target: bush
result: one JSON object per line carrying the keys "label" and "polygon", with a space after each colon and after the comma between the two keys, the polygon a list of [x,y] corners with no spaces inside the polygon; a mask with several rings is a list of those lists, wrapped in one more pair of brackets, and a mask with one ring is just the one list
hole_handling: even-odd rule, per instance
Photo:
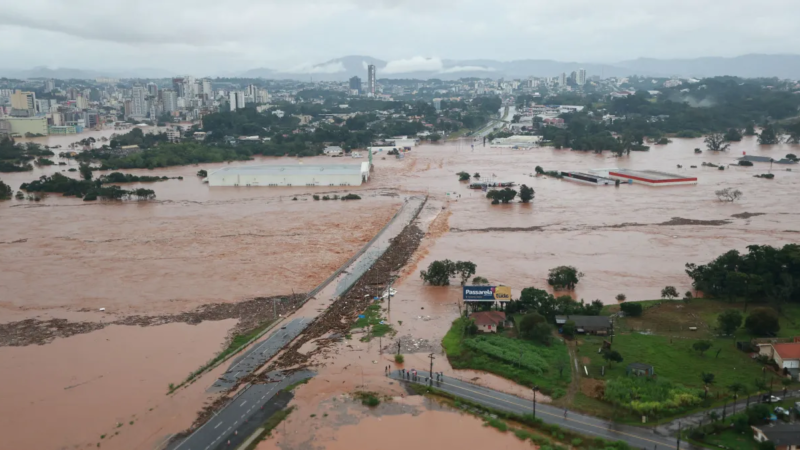
{"label": "bush", "polygon": [[380,399],[375,395],[371,393],[368,393],[362,396],[362,404],[369,407],[375,407],[379,405],[380,403]]}
{"label": "bush", "polygon": [[742,160],[738,162],[739,167],[740,166],[745,166],[750,167],[748,166],[753,166],[753,164],[751,161],[743,160]]}
{"label": "bush", "polygon": [[626,298],[625,294],[620,293],[615,297],[617,301],[622,302],[623,302],[627,299]]}
{"label": "bush", "polygon": [[361,197],[355,194],[350,193],[346,195],[341,197],[341,200],[360,200],[361,198]]}
{"label": "bush", "polygon": [[640,415],[649,415],[659,413],[676,413],[687,410],[701,403],[703,390],[689,388],[673,384],[664,380],[656,380],[644,377],[622,377],[609,380],[606,384],[605,396],[606,400],[619,406],[624,407]]}
{"label": "bush", "polygon": [[774,336],[780,329],[778,314],[774,309],[766,307],[760,307],[752,310],[745,321],[745,328],[753,334],[760,336]]}
{"label": "bush", "polygon": [[773,179],[775,174],[769,173],[766,174],[762,174],[754,175],[754,177],[768,179]]}
{"label": "bush", "polygon": [[459,177],[459,181],[467,181],[471,178],[470,174],[462,171],[457,174]]}
{"label": "bush", "polygon": [[315,194],[313,195],[312,196],[313,200],[318,201],[320,200],[320,196]]}
{"label": "bush", "polygon": [[634,317],[638,317],[642,315],[643,308],[641,303],[624,303],[620,305],[620,309],[628,316]]}
{"label": "bush", "polygon": [[745,412],[749,425],[759,425],[767,423],[770,417],[771,413],[770,409],[767,405],[763,404],[754,404],[749,407]]}
{"label": "bush", "polygon": [[400,354],[396,354],[394,358],[395,362],[399,364],[405,363],[404,362],[404,356]]}
{"label": "bush", "polygon": [[199,177],[203,177],[203,178],[207,177],[208,174],[206,170],[199,170],[196,175]]}

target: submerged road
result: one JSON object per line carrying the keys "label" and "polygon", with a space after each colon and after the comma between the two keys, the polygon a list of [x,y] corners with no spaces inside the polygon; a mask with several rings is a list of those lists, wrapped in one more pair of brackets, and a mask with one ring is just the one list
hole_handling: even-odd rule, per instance
{"label": "submerged road", "polygon": [[271,383],[251,385],[245,389],[203,425],[182,441],[169,446],[169,450],[213,450],[219,448],[227,449],[234,448],[264,423],[272,414],[285,407],[291,397],[282,393],[282,389],[294,383],[313,376],[313,372],[307,371],[301,371],[285,377],[278,373],[270,373],[270,378],[276,381]]}
{"label": "submerged road", "polygon": [[234,387],[241,379],[264,365],[305,330],[330,304],[324,300],[335,299],[343,294],[380,258],[390,245],[392,240],[415,219],[425,201],[425,197],[409,197],[391,221],[363,248],[358,256],[343,267],[338,275],[317,288],[317,293],[308,301],[322,300],[318,307],[301,309],[293,314],[294,318],[267,333],[266,338],[255,344],[239,357],[235,358],[226,372],[218,378],[207,392],[222,392]]}
{"label": "submerged road", "polygon": [[286,345],[297,337],[307,326],[311,322],[311,318],[295,318],[279,328],[266,339],[257,344],[240,356],[235,359],[229,368],[211,387],[210,391],[219,391],[226,390],[236,385],[238,381],[266,363]]}
{"label": "submerged road", "polygon": [[[677,450],[677,440],[673,437],[660,435],[649,429],[615,423],[570,411],[565,415],[565,410],[545,404],[536,403],[536,417],[544,421],[585,435],[600,437],[610,440],[624,441],[633,447],[647,450],[668,449]],[[434,388],[491,408],[522,415],[532,413],[533,403],[531,399],[526,399],[449,377],[445,376],[441,382],[433,382]],[[403,378],[400,371],[392,371],[389,376],[394,379],[417,384],[428,385],[423,378],[429,376],[429,372],[418,371],[417,382]],[[681,442],[680,449],[697,449],[697,447],[685,442]]]}

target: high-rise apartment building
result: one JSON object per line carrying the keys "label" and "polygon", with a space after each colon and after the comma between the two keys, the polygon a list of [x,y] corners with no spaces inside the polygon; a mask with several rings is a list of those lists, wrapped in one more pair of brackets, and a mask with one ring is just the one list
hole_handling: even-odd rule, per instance
{"label": "high-rise apartment building", "polygon": [[53,79],[49,79],[44,81],[44,92],[47,93],[51,92],[55,90],[55,82]]}
{"label": "high-rise apartment building", "polygon": [[173,90],[169,89],[161,90],[161,96],[163,104],[164,111],[169,112],[178,111],[178,106],[177,102],[178,98],[177,93]]}
{"label": "high-rise apartment building", "polygon": [[377,92],[376,69],[375,65],[370,64],[368,67],[368,82],[367,91],[369,95],[375,96]]}
{"label": "high-rise apartment building", "polygon": [[559,85],[562,86],[566,86],[566,80],[567,78],[566,73],[562,72],[562,73],[559,78]]}
{"label": "high-rise apartment building", "polygon": [[153,97],[157,97],[158,95],[158,87],[155,83],[151,82],[147,84],[147,90],[149,95]]}
{"label": "high-rise apartment building", "polygon": [[16,90],[11,96],[11,105],[13,110],[17,110],[22,115],[32,116],[35,115],[36,103],[35,93]]}
{"label": "high-rise apartment building", "polygon": [[578,72],[577,79],[577,84],[581,86],[585,85],[586,83],[586,70],[582,68],[580,68]]}
{"label": "high-rise apartment building", "polygon": [[136,117],[146,117],[149,111],[148,110],[147,98],[148,92],[145,87],[140,85],[136,85],[132,87],[131,110],[131,116]]}
{"label": "high-rise apartment building", "polygon": [[231,91],[229,94],[229,99],[230,111],[235,111],[236,109],[240,109],[245,107],[245,92],[241,91]]}
{"label": "high-rise apartment building", "polygon": [[207,79],[203,79],[202,81],[201,79],[201,84],[202,94],[206,95],[208,99],[213,99],[214,95],[212,88],[211,81]]}
{"label": "high-rise apartment building", "polygon": [[357,76],[355,76],[349,79],[349,89],[352,91],[356,91],[356,92],[359,96],[362,92],[361,79]]}

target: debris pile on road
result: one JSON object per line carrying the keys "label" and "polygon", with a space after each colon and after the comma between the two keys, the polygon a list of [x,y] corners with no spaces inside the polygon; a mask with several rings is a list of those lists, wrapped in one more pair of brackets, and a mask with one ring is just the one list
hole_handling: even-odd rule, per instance
{"label": "debris pile on road", "polygon": [[[327,348],[338,340],[328,338],[331,334],[346,335],[358,317],[374,300],[375,286],[387,286],[391,280],[392,273],[401,269],[409,260],[418,247],[424,233],[414,224],[410,224],[397,236],[392,240],[389,246],[366,273],[359,278],[347,292],[334,301],[326,311],[315,319],[304,332],[300,334],[285,351],[281,357],[270,366],[270,370],[306,365],[314,355]],[[305,343],[315,339],[319,342],[317,348],[305,354],[298,351]]]}
{"label": "debris pile on road", "polygon": [[102,322],[71,322],[66,319],[54,319],[46,320],[30,319],[0,325],[0,346],[11,346],[44,345],[59,337],[67,337],[99,330],[109,325],[145,326],[154,326],[172,323],[183,323],[195,325],[205,321],[214,321],[230,319],[238,319],[238,323],[232,331],[231,335],[239,334],[250,330],[267,321],[275,319],[273,313],[285,316],[301,306],[306,298],[304,293],[279,296],[255,298],[236,303],[217,303],[200,306],[193,311],[170,315],[148,316],[128,316],[114,321]]}
{"label": "debris pile on road", "polygon": [[400,354],[423,353],[437,353],[441,352],[441,345],[437,342],[426,339],[416,339],[409,335],[405,335],[405,336],[398,338],[392,343],[388,344],[383,347],[383,351],[387,353],[397,353],[398,348],[397,343],[400,342]]}

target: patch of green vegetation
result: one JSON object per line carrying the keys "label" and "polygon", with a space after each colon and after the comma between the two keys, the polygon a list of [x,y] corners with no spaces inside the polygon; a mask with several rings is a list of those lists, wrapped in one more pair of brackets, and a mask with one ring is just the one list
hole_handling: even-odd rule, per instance
{"label": "patch of green vegetation", "polygon": [[[571,371],[569,365],[569,356],[566,345],[559,340],[555,340],[550,347],[525,340],[495,335],[483,335],[479,337],[464,336],[464,319],[457,319],[443,339],[442,344],[453,368],[481,370],[499,375],[527,386],[538,385],[542,392],[554,398],[563,397],[571,379]],[[536,370],[531,369],[532,364],[536,366]],[[519,359],[520,351],[523,356]]]}
{"label": "patch of green vegetation", "polygon": [[716,446],[728,450],[754,450],[758,448],[757,442],[753,439],[752,435],[746,434],[741,434],[731,429],[717,434],[707,435],[702,444]]}
{"label": "patch of green vegetation", "polygon": [[404,362],[404,356],[400,354],[396,354],[394,358],[395,362],[399,364],[405,363]]}
{"label": "patch of green vegetation", "polygon": [[272,431],[284,420],[294,411],[295,407],[293,406],[286,409],[277,412],[272,415],[264,424],[264,428],[266,435],[271,436]]}
{"label": "patch of green vegetation", "polygon": [[305,379],[301,380],[289,385],[282,390],[285,392],[291,392],[296,388],[301,385],[306,384],[310,381],[310,377]]}
{"label": "patch of green vegetation", "polygon": [[504,432],[508,431],[508,426],[504,421],[497,419],[489,417],[488,416],[485,420],[485,424],[486,426],[490,426],[497,429],[502,432]]}
{"label": "patch of green vegetation", "polygon": [[372,392],[362,391],[358,391],[354,393],[354,397],[361,400],[362,404],[369,407],[376,407],[380,404],[381,400],[376,392]]}
{"label": "patch of green vegetation", "polygon": [[382,316],[381,304],[375,303],[371,305],[363,312],[364,318],[360,318],[352,325],[351,329],[357,329],[368,328],[368,333],[360,339],[365,343],[375,337],[380,337],[393,332],[394,331],[390,324]]}

